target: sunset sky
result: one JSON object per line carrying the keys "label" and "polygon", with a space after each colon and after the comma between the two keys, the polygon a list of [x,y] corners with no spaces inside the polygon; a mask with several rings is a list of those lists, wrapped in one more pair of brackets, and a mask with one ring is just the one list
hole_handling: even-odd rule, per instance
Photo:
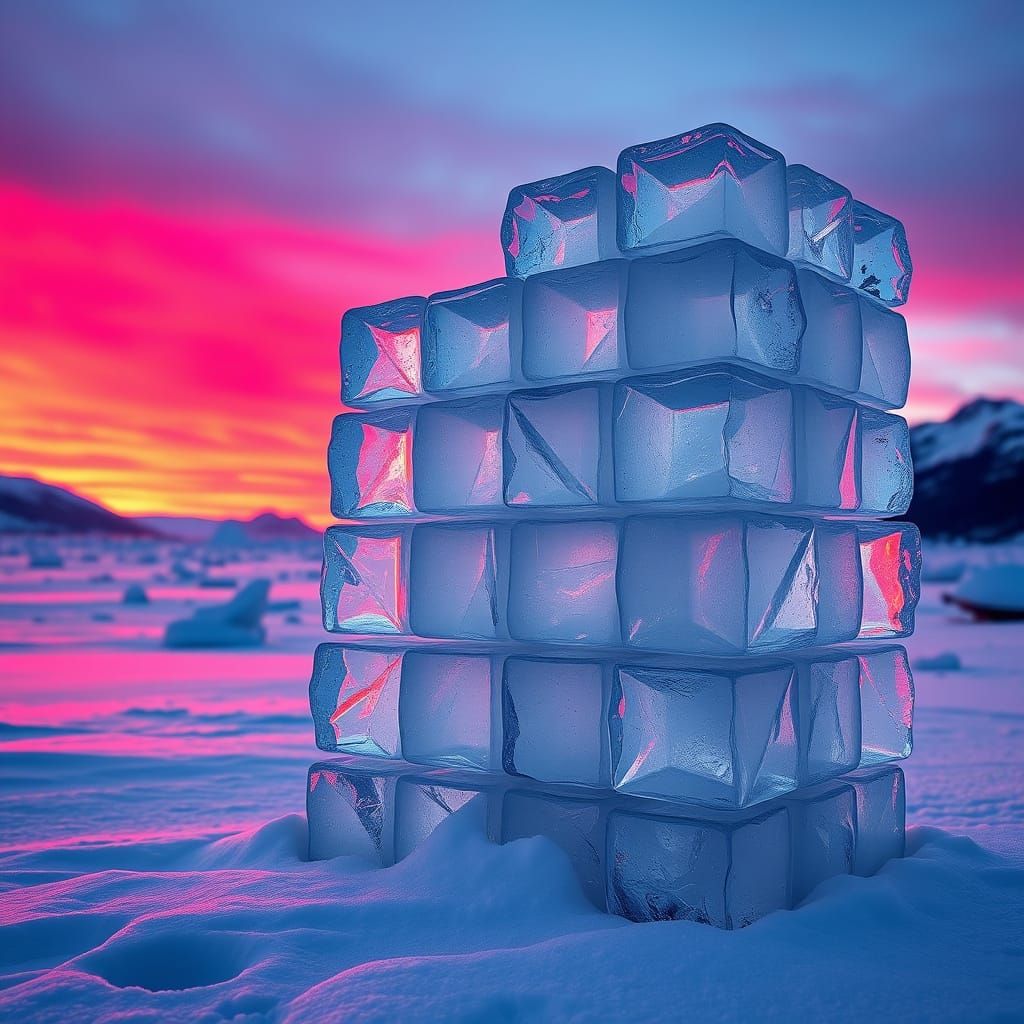
{"label": "sunset sky", "polygon": [[908,418],[939,418],[978,393],[1024,397],[1024,202],[1022,4],[802,4],[727,3],[430,3],[94,2],[4,3],[0,17],[0,470],[65,484],[124,513],[248,515],[265,508],[326,521],[325,445],[338,400],[337,333],[344,308],[486,280],[503,272],[497,230],[509,187],[594,163],[610,166],[623,148],[722,119],[849,186],[858,197],[904,220],[916,268],[907,315],[915,363]]}

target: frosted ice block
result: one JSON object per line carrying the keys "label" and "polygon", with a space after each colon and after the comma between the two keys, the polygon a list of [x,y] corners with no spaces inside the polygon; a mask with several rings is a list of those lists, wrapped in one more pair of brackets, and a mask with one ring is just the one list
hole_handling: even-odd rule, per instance
{"label": "frosted ice block", "polygon": [[799,377],[812,383],[845,394],[854,394],[860,390],[864,344],[862,318],[862,302],[855,291],[810,270],[797,268],[796,275],[806,326],[800,342]]}
{"label": "frosted ice block", "polygon": [[910,443],[910,432],[907,422],[901,417],[863,408],[859,413],[860,423],[861,475],[859,512],[882,516],[901,515],[909,506],[913,491],[913,472]]}
{"label": "frosted ice block", "polygon": [[805,320],[793,264],[733,240],[723,240],[678,252],[634,261],[630,266],[625,315],[626,346],[630,366],[635,370],[667,369],[721,361],[738,361],[788,376],[797,372]]}
{"label": "frosted ice block", "polygon": [[467,525],[429,525],[416,526],[411,544],[410,571],[410,630],[417,635],[453,638],[491,639],[504,635],[509,565],[507,527],[483,524]]}
{"label": "frosted ice block", "polygon": [[[818,657],[805,662],[798,662],[797,717],[799,725],[800,785],[812,785],[826,781],[857,768],[861,761],[863,736],[860,682],[861,664],[855,656],[844,653],[831,654],[824,652]],[[890,649],[885,656],[894,659],[898,657],[897,649]]]}
{"label": "frosted ice block", "polygon": [[515,525],[512,534],[508,622],[510,634],[518,640],[577,642],[608,645],[618,645],[620,635],[619,612],[616,591],[616,569],[618,554],[618,527],[613,522],[526,522]]}
{"label": "frosted ice block", "polygon": [[615,789],[640,796],[728,808],[744,807],[868,766],[909,756],[914,692],[904,649],[897,647],[874,648],[859,655],[844,651],[815,653],[792,659],[675,659],[594,650],[573,658],[561,651],[546,656],[508,644],[500,648],[378,647],[329,644],[318,649],[309,693],[319,747],[329,751],[403,758],[417,763],[502,771],[542,782]]}
{"label": "frosted ice block", "polygon": [[793,498],[793,398],[790,389],[762,385],[730,373],[691,371],[672,375],[628,379],[616,385],[613,415],[615,495],[622,502],[696,501],[719,498],[765,502],[790,502]]}
{"label": "frosted ice block", "polygon": [[409,528],[368,527],[364,528],[330,527],[324,533],[324,562],[321,583],[321,601],[325,628],[330,632],[405,633],[409,631],[408,608],[408,561],[411,532]]}
{"label": "frosted ice block", "polygon": [[904,774],[900,770],[887,767],[871,770],[864,770],[851,776],[856,794],[858,831],[853,860],[853,873],[867,877],[876,873],[891,859],[903,857],[905,851],[906,803]]}
{"label": "frosted ice block", "polygon": [[863,600],[859,637],[907,637],[913,632],[915,613],[920,594],[921,543],[919,530],[911,524],[899,523],[860,524],[858,531],[863,581]]}
{"label": "frosted ice block", "polygon": [[861,765],[868,766],[890,760],[906,758],[911,754],[913,743],[912,729],[915,694],[913,680],[905,648],[894,647],[858,655],[862,742]]}
{"label": "frosted ice block", "polygon": [[413,397],[422,393],[421,378],[421,336],[426,300],[421,297],[407,297],[376,305],[351,309],[343,315],[340,347],[342,378],[342,399],[347,405],[360,406],[388,400]]}
{"label": "frosted ice block", "polygon": [[725,124],[711,124],[684,134],[628,148],[618,157],[618,241],[622,251],[674,247],[701,239],[724,235],[735,237],[761,249],[785,256],[788,244],[788,211],[785,160],[779,152]]}
{"label": "frosted ice block", "polygon": [[607,403],[608,392],[591,384],[512,393],[506,403],[503,444],[504,496],[506,505],[559,506],[597,505],[601,488],[601,478],[608,469],[602,466],[602,425],[608,418],[601,408]]}
{"label": "frosted ice block", "polygon": [[415,763],[486,769],[499,767],[497,734],[500,730],[499,685],[493,680],[496,674],[500,677],[500,659],[486,654],[411,652],[405,655],[401,679],[401,694],[398,713],[404,759]]}
{"label": "frosted ice block", "polygon": [[744,654],[754,650],[813,644],[817,627],[816,604],[818,570],[811,521],[695,515],[668,517],[638,517],[625,523],[619,569],[619,591],[623,638],[630,646],[703,654]]}
{"label": "frosted ice block", "polygon": [[911,363],[906,321],[901,314],[886,309],[867,299],[861,298],[862,348],[861,369],[857,399],[887,409],[901,408],[906,402],[909,385]]}
{"label": "frosted ice block", "polygon": [[531,381],[546,381],[609,374],[618,371],[624,360],[624,308],[630,262],[617,259],[535,275],[525,282],[523,294],[523,375]]}
{"label": "frosted ice block", "polygon": [[402,686],[404,649],[365,648],[323,643],[316,648],[309,692],[317,746],[322,750],[383,757],[401,757],[399,718],[399,699]]}
{"label": "frosted ice block", "polygon": [[521,318],[522,282],[512,278],[501,278],[465,288],[432,295],[427,302],[423,332],[422,374],[424,391],[436,393],[493,387],[509,382],[518,371],[521,360]]}
{"label": "frosted ice block", "polygon": [[614,666],[611,662],[543,658],[536,657],[510,657],[505,660],[502,683],[502,765],[506,773],[526,776],[544,782],[574,783],[594,787],[608,787],[611,783],[610,748],[608,725]]}
{"label": "frosted ice block", "polygon": [[786,167],[789,215],[789,246],[787,255],[790,260],[808,265],[843,282],[850,280],[853,263],[853,197],[845,187],[804,165],[792,164]]}
{"label": "frosted ice block", "polygon": [[799,770],[798,730],[796,712],[796,672],[794,666],[738,667],[731,672],[623,665],[616,672],[610,710],[611,761],[615,788],[623,792],[714,805],[743,807],[796,788]]}
{"label": "frosted ice block", "polygon": [[611,813],[608,831],[608,910],[637,921],[688,920],[730,929],[742,927],[772,911],[790,906],[790,844],[788,815],[783,808],[775,808],[756,815],[735,818],[724,815],[694,817],[618,812]]}
{"label": "frosted ice block", "polygon": [[862,468],[869,479],[865,481],[872,493],[879,493],[883,486],[871,478],[872,463],[861,464],[861,422],[859,408],[854,404],[823,392],[810,389],[799,389],[796,394],[796,480],[795,491],[798,504],[820,510],[854,512],[861,507]]}
{"label": "frosted ice block", "polygon": [[515,187],[510,192],[501,226],[501,241],[507,274],[522,278],[535,273],[586,264],[616,256],[615,174],[606,168],[594,166],[556,177]]}
{"label": "frosted ice block", "polygon": [[339,760],[315,763],[309,768],[306,801],[310,859],[319,860],[342,856],[357,856],[382,866],[394,863],[394,840],[395,787],[400,776],[410,771],[402,762],[360,761],[356,759]]}
{"label": "frosted ice block", "polygon": [[331,511],[337,518],[381,518],[412,513],[415,508],[413,500],[412,463],[414,413],[400,409],[370,414],[343,414],[335,418],[328,453],[328,467],[331,479]]}
{"label": "frosted ice block", "polygon": [[855,788],[841,780],[821,787],[806,790],[785,799],[785,804],[790,815],[792,843],[792,896],[794,903],[799,903],[820,883],[832,876],[852,873],[857,839],[857,805]]}
{"label": "frosted ice block", "polygon": [[855,202],[853,212],[854,240],[854,268],[852,282],[856,288],[887,306],[901,306],[907,301],[913,269],[905,231],[900,221],[861,202]]}
{"label": "frosted ice block", "polygon": [[502,496],[502,439],[505,402],[501,397],[484,397],[444,403],[432,403],[421,407],[417,415],[416,442],[413,453],[414,493],[417,507],[424,512],[436,513],[471,512],[504,507]]}

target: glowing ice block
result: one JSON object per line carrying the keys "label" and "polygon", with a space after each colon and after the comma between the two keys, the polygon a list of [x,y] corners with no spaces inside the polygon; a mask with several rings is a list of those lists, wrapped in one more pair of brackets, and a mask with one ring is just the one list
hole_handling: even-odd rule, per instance
{"label": "glowing ice block", "polygon": [[629,287],[625,309],[625,336],[629,365],[639,371],[687,367],[702,363],[741,362],[782,375],[793,375],[799,367],[801,338],[806,323],[793,264],[733,240],[721,240],[681,251],[634,261],[630,266]]}

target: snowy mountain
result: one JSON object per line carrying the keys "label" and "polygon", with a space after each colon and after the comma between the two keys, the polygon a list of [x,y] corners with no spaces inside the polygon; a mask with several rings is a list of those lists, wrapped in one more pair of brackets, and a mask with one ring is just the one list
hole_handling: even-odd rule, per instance
{"label": "snowy mountain", "polygon": [[145,525],[115,513],[66,489],[28,477],[0,476],[0,532],[96,532],[125,535],[144,536],[151,532]]}
{"label": "snowy mountain", "polygon": [[0,533],[24,533],[28,532],[67,533],[97,532],[127,536],[162,536],[199,543],[210,542],[223,546],[238,546],[285,541],[296,542],[315,540],[320,533],[301,520],[266,512],[246,521],[229,520],[225,521],[192,517],[156,516],[134,518],[122,516],[67,489],[31,478],[0,475]]}
{"label": "snowy mountain", "polygon": [[957,537],[979,541],[1002,540],[1024,532],[1024,405],[1014,401],[979,398],[964,406],[945,422],[920,424],[910,431],[915,475],[915,496],[906,518],[917,523],[924,535],[936,537]]}

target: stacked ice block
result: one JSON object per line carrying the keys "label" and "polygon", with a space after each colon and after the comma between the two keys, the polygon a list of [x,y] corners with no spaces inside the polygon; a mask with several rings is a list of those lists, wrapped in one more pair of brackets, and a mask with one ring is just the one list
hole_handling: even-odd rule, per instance
{"label": "stacked ice block", "polygon": [[870,873],[904,848],[903,776],[894,762],[910,754],[913,686],[904,648],[890,642],[911,633],[919,586],[920,537],[910,524],[878,521],[906,510],[913,489],[907,423],[890,411],[905,403],[910,368],[905,320],[891,309],[906,300],[912,268],[901,224],[854,199],[844,187],[729,127],[715,125],[622,152],[616,173],[596,167],[513,189],[500,230],[508,277],[452,291],[348,311],[341,329],[344,413],[336,418],[329,449],[333,514],[344,521],[326,531],[322,596],[325,627],[342,641],[318,648],[309,694],[319,747],[344,756],[312,766],[308,802],[313,856],[363,851],[385,865],[405,855],[455,810],[501,841],[542,833],[563,847],[596,904],[635,919],[690,918],[732,928],[799,901],[822,879],[840,872]]}

